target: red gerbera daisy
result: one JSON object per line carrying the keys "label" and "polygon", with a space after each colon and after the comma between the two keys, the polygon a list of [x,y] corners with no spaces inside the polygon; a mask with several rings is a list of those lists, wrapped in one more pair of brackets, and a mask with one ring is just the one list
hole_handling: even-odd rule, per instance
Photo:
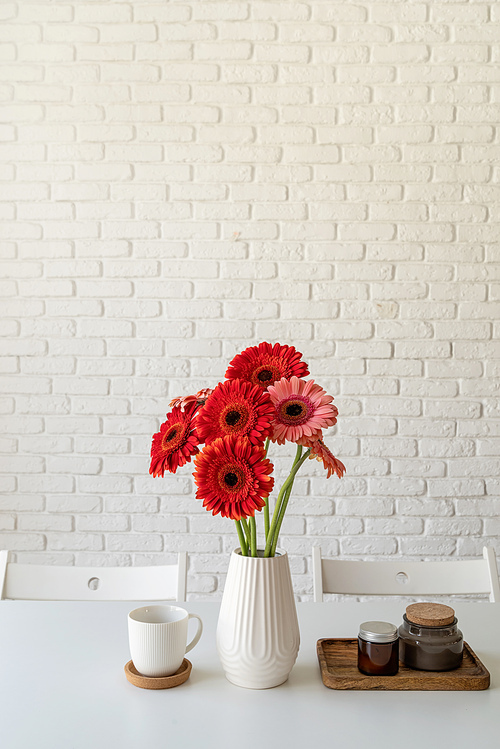
{"label": "red gerbera daisy", "polygon": [[237,378],[247,381],[264,389],[283,378],[303,377],[309,374],[308,365],[301,360],[302,354],[292,346],[263,342],[256,346],[249,347],[233,358],[226,372],[226,378],[231,380]]}
{"label": "red gerbera daisy", "polygon": [[200,441],[208,444],[221,437],[228,435],[245,436],[254,444],[262,443],[265,438],[271,434],[271,422],[274,416],[274,409],[269,394],[256,385],[238,380],[229,380],[218,385],[207,400],[202,410],[198,413],[196,425],[197,431]]}
{"label": "red gerbera daisy", "polygon": [[211,388],[206,388],[199,391],[193,395],[183,396],[177,397],[172,400],[169,405],[173,408],[178,407],[183,411],[187,409],[191,405],[195,404],[195,403],[199,406],[203,405],[208,397],[213,391]]}
{"label": "red gerbera daisy", "polygon": [[214,515],[218,514],[236,520],[254,516],[256,510],[260,510],[265,504],[265,500],[273,488],[274,480],[270,475],[273,470],[273,465],[265,456],[264,448],[260,445],[253,445],[248,439],[234,436],[228,436],[218,439],[207,445],[195,459],[195,470],[193,474],[197,487],[196,498],[203,500],[203,506]]}
{"label": "red gerbera daisy", "polygon": [[304,381],[294,376],[288,380],[284,378],[273,385],[269,385],[268,391],[275,407],[275,419],[273,425],[273,440],[283,445],[286,440],[295,442],[302,437],[308,437],[314,440],[321,436],[321,429],[334,425],[338,414],[337,408],[332,405],[333,397],[326,394],[324,390],[312,380]]}
{"label": "red gerbera daisy", "polygon": [[319,438],[310,445],[311,449],[310,459],[314,458],[320,462],[322,462],[324,467],[327,471],[327,479],[334,473],[340,478],[342,478],[346,470],[344,464],[336,458],[325,444],[321,438]]}
{"label": "red gerbera daisy", "polygon": [[200,451],[197,447],[199,440],[194,429],[192,417],[194,412],[193,407],[183,412],[179,407],[175,407],[167,416],[166,421],[160,426],[160,431],[153,436],[151,451],[151,463],[149,472],[155,477],[164,475],[165,470],[175,473],[178,467],[182,466],[191,461],[191,457]]}

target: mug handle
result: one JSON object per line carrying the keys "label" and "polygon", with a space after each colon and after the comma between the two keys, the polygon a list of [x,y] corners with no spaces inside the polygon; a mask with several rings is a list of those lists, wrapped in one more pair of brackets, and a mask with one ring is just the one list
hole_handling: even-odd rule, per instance
{"label": "mug handle", "polygon": [[187,653],[194,648],[199,641],[203,631],[203,626],[201,618],[195,614],[188,614],[188,620],[194,618],[198,620],[198,629],[192,641],[187,645],[185,653]]}

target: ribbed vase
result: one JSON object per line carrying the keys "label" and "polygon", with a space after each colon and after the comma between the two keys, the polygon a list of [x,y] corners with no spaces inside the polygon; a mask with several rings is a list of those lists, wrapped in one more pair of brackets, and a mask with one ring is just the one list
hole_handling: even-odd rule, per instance
{"label": "ribbed vase", "polygon": [[238,548],[231,555],[217,628],[217,650],[228,681],[238,686],[255,689],[264,689],[277,686],[287,680],[297,657],[300,641],[300,636],[287,552],[277,549],[275,557],[264,558],[261,551],[256,558],[242,556]]}

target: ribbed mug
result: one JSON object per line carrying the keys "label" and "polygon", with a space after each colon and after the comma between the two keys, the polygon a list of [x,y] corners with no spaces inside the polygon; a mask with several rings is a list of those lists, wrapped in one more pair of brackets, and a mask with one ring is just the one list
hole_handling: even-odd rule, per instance
{"label": "ribbed mug", "polygon": [[263,689],[277,686],[287,680],[297,657],[300,641],[300,636],[288,557],[284,550],[277,549],[275,557],[264,558],[261,550],[258,557],[241,556],[241,550],[237,549],[232,553],[222,600],[216,635],[218,653],[227,678],[232,683],[238,686],[255,689]]}
{"label": "ribbed mug", "polygon": [[[149,677],[160,677],[174,674],[182,664],[185,654],[195,647],[201,636],[203,628],[202,621],[198,615],[189,613],[183,608],[167,605],[152,605],[132,610],[128,616],[129,642],[131,656],[134,666],[141,675]],[[186,648],[188,627],[188,620],[195,617],[199,622],[197,633]]]}

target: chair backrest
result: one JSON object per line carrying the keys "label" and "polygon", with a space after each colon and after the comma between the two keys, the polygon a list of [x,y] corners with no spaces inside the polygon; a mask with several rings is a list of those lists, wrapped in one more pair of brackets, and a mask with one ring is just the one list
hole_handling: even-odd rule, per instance
{"label": "chair backrest", "polygon": [[380,562],[348,561],[322,558],[320,546],[313,546],[313,571],[314,601],[321,602],[325,593],[360,595],[403,595],[408,596],[474,594],[489,594],[491,603],[500,601],[500,588],[495,553],[492,548],[483,547],[483,559],[469,561],[437,562],[408,562],[402,561]]}
{"label": "chair backrest", "polygon": [[177,564],[162,566],[138,567],[79,567],[15,564],[9,561],[9,551],[0,551],[0,599],[104,601],[121,600],[139,601],[186,600],[187,552],[178,553]]}

